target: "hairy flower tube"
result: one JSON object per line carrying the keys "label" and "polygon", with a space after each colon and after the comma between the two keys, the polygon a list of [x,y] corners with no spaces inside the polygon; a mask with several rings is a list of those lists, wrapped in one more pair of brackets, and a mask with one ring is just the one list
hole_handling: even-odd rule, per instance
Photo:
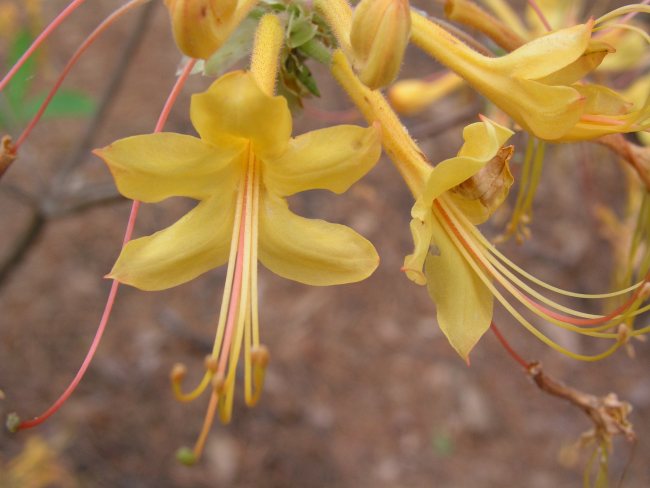
{"label": "hairy flower tube", "polygon": [[375,165],[381,150],[379,130],[375,127],[337,126],[307,133],[291,139],[292,120],[285,98],[269,96],[260,88],[252,74],[240,71],[227,74],[218,80],[204,93],[193,96],[190,115],[200,138],[170,133],[143,135],[120,140],[96,152],[108,165],[122,195],[146,202],[156,202],[172,196],[183,196],[198,200],[199,204],[175,224],[152,235],[131,241],[125,246],[109,276],[121,282],[146,290],[160,290],[186,282],[211,269],[229,263],[226,282],[213,352],[206,362],[207,371],[200,385],[190,394],[179,391],[184,369],[176,368],[172,375],[175,391],[179,399],[188,401],[196,397],[212,383],[215,398],[223,421],[228,421],[231,414],[237,366],[243,344],[244,355],[246,403],[253,405],[259,396],[268,355],[259,338],[257,294],[257,261],[278,275],[306,284],[322,286],[360,281],[370,275],[378,265],[378,257],[371,243],[346,226],[296,216],[289,210],[285,197],[304,190],[325,189],[338,193],[343,192]]}
{"label": "hairy flower tube", "polygon": [[[431,297],[436,304],[438,323],[451,344],[464,359],[469,360],[469,353],[492,323],[494,297],[509,311],[514,318],[541,340],[558,351],[577,359],[598,360],[612,353],[629,337],[648,333],[650,327],[626,332],[623,338],[619,332],[609,332],[631,315],[637,316],[650,308],[637,308],[646,297],[648,285],[645,280],[623,290],[607,294],[592,295],[578,294],[557,289],[535,278],[508,260],[476,229],[475,224],[485,221],[506,196],[511,178],[506,174],[506,184],[494,184],[502,178],[489,178],[488,186],[495,190],[496,198],[487,209],[481,200],[459,190],[471,177],[479,174],[496,161],[499,168],[507,162],[513,150],[502,147],[512,132],[486,119],[481,123],[470,125],[464,129],[465,143],[456,157],[441,162],[431,172],[424,191],[417,199],[412,210],[411,229],[415,245],[414,253],[406,257],[403,268],[409,278],[419,284],[426,285]],[[609,339],[615,342],[606,352],[592,356],[576,354],[555,343],[532,325],[505,297],[499,288],[508,292],[518,302],[531,312],[548,322],[564,329],[597,338]],[[573,310],[550,299],[524,281],[563,295],[591,299],[602,299],[631,294],[628,300],[608,315],[595,315]],[[484,213],[476,212],[483,207]]]}

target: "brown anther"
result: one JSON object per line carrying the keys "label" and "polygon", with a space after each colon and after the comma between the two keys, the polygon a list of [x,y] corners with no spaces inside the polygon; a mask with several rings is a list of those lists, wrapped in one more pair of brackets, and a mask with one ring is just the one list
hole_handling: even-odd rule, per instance
{"label": "brown anther", "polygon": [[251,351],[251,361],[253,365],[258,366],[262,368],[266,368],[270,360],[270,355],[269,351],[267,347],[263,345],[255,346]]}
{"label": "brown anther", "polygon": [[224,374],[221,372],[216,373],[211,382],[213,390],[216,394],[221,396],[224,392],[226,380]]}
{"label": "brown anther", "polygon": [[181,363],[176,363],[173,367],[171,371],[170,376],[171,381],[175,383],[180,382],[183,380],[187,373],[187,369],[185,365]]}
{"label": "brown anther", "polygon": [[12,163],[16,160],[17,156],[17,152],[15,147],[10,136],[4,135],[0,141],[0,179]]}
{"label": "brown anther", "polygon": [[206,369],[211,372],[214,373],[217,371],[218,367],[218,360],[215,356],[209,355],[205,358],[204,364]]}

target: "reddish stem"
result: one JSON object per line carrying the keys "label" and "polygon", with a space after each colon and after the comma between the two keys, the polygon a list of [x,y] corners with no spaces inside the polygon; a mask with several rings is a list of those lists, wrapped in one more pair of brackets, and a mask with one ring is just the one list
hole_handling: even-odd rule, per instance
{"label": "reddish stem", "polygon": [[69,60],[37,112],[14,144],[17,151],[21,145],[29,135],[40,120],[56,93],[71,70],[84,53],[110,25],[130,10],[138,5],[138,0],[134,0],[124,5],[116,10],[99,24],[96,28],[84,41]]}
{"label": "reddish stem", "polygon": [[2,91],[17,72],[24,64],[34,52],[65,19],[77,8],[83,4],[86,0],[73,0],[64,10],[60,12],[50,24],[43,30],[0,82],[0,91]]}
{"label": "reddish stem", "polygon": [[[17,430],[24,430],[41,424],[60,409],[60,408],[71,395],[77,387],[87,370],[96,352],[111,314],[119,285],[119,281],[113,280],[101,320],[90,347],[82,364],[75,377],[63,393],[43,414],[28,421],[23,421],[18,425]],[[186,66],[174,86],[168,97],[153,132],[160,132],[164,126],[171,110],[196,61],[191,60]],[[123,241],[123,246],[131,239],[133,232],[139,208],[140,202],[134,201],[132,206]]]}
{"label": "reddish stem", "polygon": [[500,331],[493,321],[490,326],[491,329],[503,347],[513,359],[519,363],[524,369],[528,371],[530,367],[530,363],[527,362],[523,357],[518,354],[501,333]]}

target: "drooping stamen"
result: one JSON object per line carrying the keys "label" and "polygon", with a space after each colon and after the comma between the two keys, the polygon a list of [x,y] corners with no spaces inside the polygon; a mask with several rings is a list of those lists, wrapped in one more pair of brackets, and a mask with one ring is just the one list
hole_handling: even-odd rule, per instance
{"label": "drooping stamen", "polygon": [[552,27],[541,9],[535,0],[528,0],[528,4],[533,10],[548,32],[553,31]]}
{"label": "drooping stamen", "polygon": [[530,230],[528,226],[531,220],[533,200],[537,190],[541,177],[545,153],[545,143],[531,136],[529,137],[522,170],[522,174],[516,201],[512,216],[508,224],[504,233],[496,239],[499,242],[506,240],[511,236],[515,235],[518,243],[530,237]]}
{"label": "drooping stamen", "polygon": [[0,82],[0,92],[2,91],[24,64],[31,56],[58,26],[75,10],[85,2],[85,0],[73,0],[69,5],[54,18],[50,23],[37,37],[26,51],[21,56],[5,76]]}
{"label": "drooping stamen", "polygon": [[39,108],[35,115],[18,138],[15,144],[16,150],[19,148],[32,131],[41,118],[48,107],[51,101],[58,91],[63,82],[71,70],[85,52],[97,39],[102,33],[116,21],[131,10],[150,0],[131,0],[131,1],[117,9],[99,24],[96,28],[83,42],[78,48],[68,62]]}
{"label": "drooping stamen", "polygon": [[[20,422],[15,430],[24,430],[39,425],[57,412],[74,391],[82,379],[96,352],[110,317],[119,285],[118,281],[113,280],[100,322],[90,347],[82,364],[75,377],[63,393],[43,414],[30,420]],[[191,60],[186,66],[176,82],[165,103],[155,127],[154,132],[162,131],[172,107],[176,101],[181,90],[194,67],[195,61]],[[131,240],[139,208],[141,202],[133,201],[123,240],[123,245]]]}
{"label": "drooping stamen", "polygon": [[[565,348],[542,333],[527,320],[512,306],[492,283],[491,278],[500,279],[501,275],[487,276],[489,265],[486,261],[481,259],[480,251],[469,243],[470,236],[466,234],[460,225],[452,220],[451,214],[439,200],[435,200],[433,207],[434,216],[452,240],[467,262],[479,278],[494,296],[514,318],[530,332],[541,341],[557,351],[572,358],[585,361],[596,361],[604,358],[614,353],[622,344],[618,342],[602,353],[594,355],[587,355],[575,353]],[[508,283],[504,281],[498,281],[506,288]],[[615,333],[613,339],[617,339]]]}

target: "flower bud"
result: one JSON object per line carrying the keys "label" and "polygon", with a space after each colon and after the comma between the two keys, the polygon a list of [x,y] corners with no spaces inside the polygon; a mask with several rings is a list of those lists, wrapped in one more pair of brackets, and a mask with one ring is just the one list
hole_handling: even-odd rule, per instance
{"label": "flower bud", "polygon": [[385,86],[392,82],[398,74],[410,35],[411,23],[409,0],[362,0],[356,7],[353,15],[350,38],[352,50],[353,62],[362,82],[371,89],[377,89]]}
{"label": "flower bud", "polygon": [[230,30],[227,27],[237,7],[237,0],[165,0],[168,9],[171,17],[173,34],[178,47],[184,54],[193,58],[207,59],[221,46]]}

